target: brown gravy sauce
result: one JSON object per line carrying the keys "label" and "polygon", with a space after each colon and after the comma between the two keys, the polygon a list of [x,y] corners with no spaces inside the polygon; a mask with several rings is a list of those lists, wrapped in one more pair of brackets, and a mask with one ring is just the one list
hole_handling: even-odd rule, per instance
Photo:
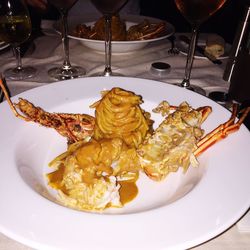
{"label": "brown gravy sauce", "polygon": [[120,198],[120,200],[123,205],[131,201],[137,196],[138,192],[138,188],[135,182],[124,181],[120,181],[119,183],[121,186],[119,190]]}
{"label": "brown gravy sauce", "polygon": [[[126,181],[120,181],[119,183],[121,187],[120,186],[119,192],[120,196],[120,200],[123,205],[130,202],[131,201],[137,196],[138,192],[138,188],[136,184],[136,182]],[[49,182],[48,184],[53,188],[62,190],[66,195],[67,193],[67,192],[65,188],[61,185],[61,181],[63,180],[63,176],[65,169],[66,168],[62,165],[59,169],[51,173],[47,174],[47,177]]]}

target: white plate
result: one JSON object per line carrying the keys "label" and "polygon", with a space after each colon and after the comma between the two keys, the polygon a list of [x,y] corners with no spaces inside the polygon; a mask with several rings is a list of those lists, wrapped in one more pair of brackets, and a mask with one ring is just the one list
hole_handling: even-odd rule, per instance
{"label": "white plate", "polygon": [[[210,239],[221,233],[233,224],[246,212],[250,204],[250,173],[249,162],[250,134],[244,125],[240,130],[212,147],[199,158],[200,164],[199,168],[190,168],[186,174],[179,172],[171,175],[164,181],[160,183],[151,181],[142,174],[139,180],[139,193],[136,199],[121,209],[106,210],[103,214],[81,212],[61,206],[54,201],[53,194],[47,187],[44,175],[48,171],[47,164],[51,159],[66,149],[66,140],[57,134],[54,130],[42,127],[36,124],[22,121],[14,116],[6,102],[0,104],[0,157],[1,161],[0,174],[0,231],[10,237],[36,249],[89,249],[187,249]],[[190,91],[174,86],[150,80],[121,77],[97,78],[71,80],[50,84],[24,92],[20,96],[51,112],[94,113],[88,106],[100,98],[100,91],[118,86],[142,95],[144,100],[143,108],[149,111],[164,99],[176,106],[185,100],[195,107],[209,105],[213,107],[213,112],[204,124],[203,128],[208,131],[229,118],[230,114],[227,110],[207,98]],[[152,117],[158,124],[161,119],[157,114]],[[18,95],[12,99],[17,102]]]}
{"label": "white plate", "polygon": [[[175,30],[173,25],[169,23],[166,23],[166,33],[165,35],[158,38],[136,41],[112,41],[112,53],[123,53],[132,52],[140,49],[151,43],[164,39],[170,36],[174,33]],[[104,53],[104,41],[90,39],[80,38],[75,36],[69,35],[69,37],[73,39],[78,40],[84,45],[96,51]],[[127,28],[127,29],[131,26],[139,23],[143,21],[145,18],[154,23],[162,22],[163,21],[155,18],[141,16],[129,15],[125,15],[120,17],[125,21]],[[77,24],[85,23],[88,25],[93,25],[94,23],[97,19],[90,18],[76,17],[72,17],[69,21],[69,34],[70,34]],[[55,27],[58,27],[58,23],[57,26]]]}
{"label": "white plate", "polygon": [[[187,55],[188,49],[188,44],[185,43],[185,42],[178,40],[176,45],[178,49],[179,49],[182,54]],[[223,59],[227,59],[229,57],[231,46],[230,44],[226,43],[225,46],[225,51],[223,55],[218,58],[218,59],[222,60]],[[200,33],[199,38],[197,43],[200,47],[205,48],[206,44],[206,34],[201,34]],[[204,59],[208,59],[204,55],[197,51],[195,51],[195,58]]]}

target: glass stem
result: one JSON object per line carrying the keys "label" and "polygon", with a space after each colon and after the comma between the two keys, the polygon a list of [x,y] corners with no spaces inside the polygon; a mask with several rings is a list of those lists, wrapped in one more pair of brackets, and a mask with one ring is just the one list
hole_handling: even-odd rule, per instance
{"label": "glass stem", "polygon": [[20,48],[18,45],[17,47],[13,47],[14,54],[16,58],[16,62],[17,64],[15,70],[17,71],[21,71],[22,69],[22,64],[21,57]]}
{"label": "glass stem", "polygon": [[184,79],[181,84],[182,87],[189,88],[190,86],[190,79],[193,62],[194,58],[195,48],[197,40],[198,30],[199,26],[197,25],[193,25],[192,28],[191,38],[190,45],[188,50],[187,59],[185,70],[185,75]]}
{"label": "glass stem", "polygon": [[68,24],[67,20],[68,16],[68,12],[67,10],[63,10],[61,11],[62,27],[62,41],[64,56],[63,66],[62,69],[65,70],[70,70],[71,68],[71,66],[69,58],[69,47],[68,30]]}
{"label": "glass stem", "polygon": [[111,65],[111,41],[112,35],[111,26],[112,16],[110,15],[105,15],[105,65],[104,76],[110,76],[112,74]]}

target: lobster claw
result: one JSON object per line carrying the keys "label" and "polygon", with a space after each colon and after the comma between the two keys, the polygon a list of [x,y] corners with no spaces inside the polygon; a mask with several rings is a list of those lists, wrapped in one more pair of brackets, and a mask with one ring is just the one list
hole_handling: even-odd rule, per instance
{"label": "lobster claw", "polygon": [[[10,91],[8,87],[5,79],[1,73],[0,74],[0,104],[4,99],[5,94],[4,91],[5,91],[7,95],[11,97]],[[3,88],[1,86],[2,84]]]}
{"label": "lobster claw", "polygon": [[[232,107],[232,114],[229,120],[224,123],[220,125],[209,133],[204,137],[197,143],[198,148],[194,151],[194,155],[197,156],[199,155],[211,146],[217,142],[225,138],[230,134],[235,132],[238,131],[243,122],[245,121],[248,116],[250,112],[250,106],[240,109],[238,104],[234,103]],[[236,119],[238,115],[239,119],[237,121]]]}

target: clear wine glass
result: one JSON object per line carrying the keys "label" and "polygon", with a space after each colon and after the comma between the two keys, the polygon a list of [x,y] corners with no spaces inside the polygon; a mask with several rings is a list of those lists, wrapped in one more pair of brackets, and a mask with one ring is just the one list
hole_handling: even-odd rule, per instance
{"label": "clear wine glass", "polygon": [[190,79],[193,62],[194,58],[195,48],[197,40],[198,31],[201,24],[218,10],[225,4],[226,0],[175,0],[175,3],[178,9],[185,18],[191,25],[192,28],[190,45],[189,45],[186,64],[185,71],[185,76],[180,86],[194,91],[199,93],[205,95],[205,91],[201,88],[197,86],[190,84]]}
{"label": "clear wine glass", "polygon": [[68,21],[67,23],[68,16],[68,12],[77,1],[78,0],[49,0],[49,2],[57,8],[60,13],[61,17],[62,27],[62,43],[63,47],[64,57],[63,65],[60,67],[55,67],[49,70],[48,73],[50,77],[56,80],[64,80],[78,78],[83,76],[86,74],[86,70],[83,68],[79,66],[72,66],[70,62],[69,55],[69,49],[68,28]]}
{"label": "clear wine glass", "polygon": [[20,45],[26,41],[27,41],[31,34],[32,27],[30,18],[28,10],[26,6],[22,0],[4,0],[6,1],[1,1],[0,6],[0,40],[11,45],[13,49],[16,59],[18,65],[14,68],[10,68],[4,71],[3,73],[6,79],[17,80],[21,80],[33,77],[36,74],[37,70],[31,66],[27,66],[23,67],[22,64],[20,52]]}
{"label": "clear wine glass", "polygon": [[91,1],[96,8],[104,15],[105,23],[105,68],[103,72],[99,72],[92,75],[95,76],[121,76],[122,74],[112,72],[111,65],[111,48],[112,44],[111,43],[112,37],[111,24],[112,20],[112,16],[121,10],[127,2],[129,0],[91,0]]}

